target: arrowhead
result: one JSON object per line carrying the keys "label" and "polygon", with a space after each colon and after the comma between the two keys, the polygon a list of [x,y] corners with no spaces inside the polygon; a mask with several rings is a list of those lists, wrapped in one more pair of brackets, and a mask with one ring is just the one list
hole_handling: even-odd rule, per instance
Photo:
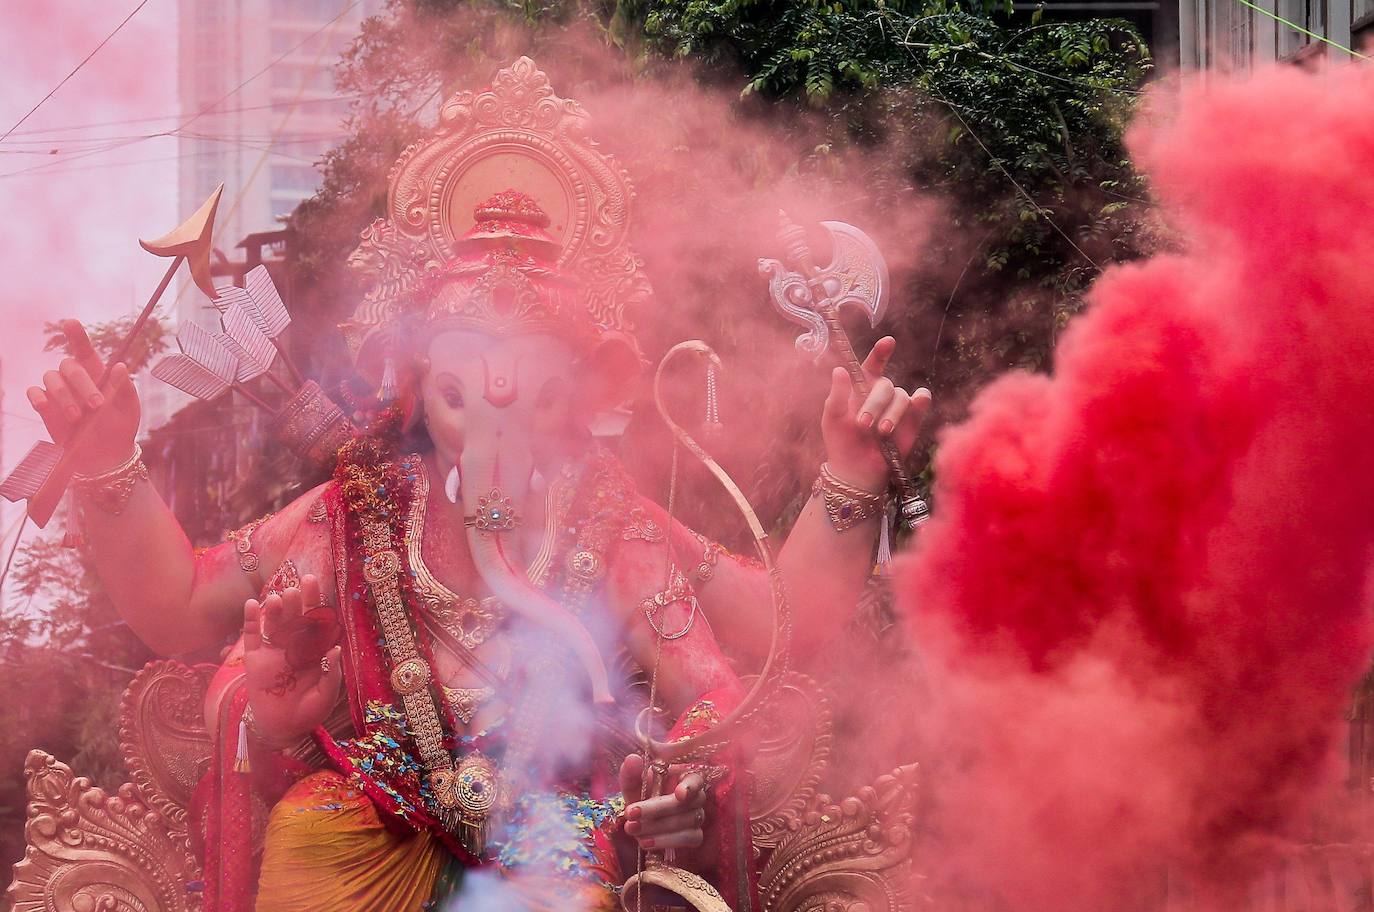
{"label": "arrowhead", "polygon": [[198,287],[210,298],[217,296],[210,273],[210,258],[215,215],[224,187],[222,182],[193,215],[170,233],[154,241],[140,241],[140,245],[149,252],[162,257],[185,257],[193,279]]}

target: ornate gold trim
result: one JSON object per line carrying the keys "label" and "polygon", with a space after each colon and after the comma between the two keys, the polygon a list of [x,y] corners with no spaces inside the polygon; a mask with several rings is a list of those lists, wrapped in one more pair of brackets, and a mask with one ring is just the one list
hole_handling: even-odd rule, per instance
{"label": "ornate gold trim", "polygon": [[27,782],[26,854],[14,867],[14,879],[6,893],[16,912],[70,912],[85,909],[118,912],[193,912],[200,909],[200,897],[185,888],[201,874],[184,825],[143,802],[132,785],[123,785],[114,796],[92,785],[89,779],[74,777],[71,768],[38,749],[29,753],[24,771]]}
{"label": "ornate gold trim", "polygon": [[[369,229],[374,236],[383,236],[405,266],[402,274],[389,276],[389,284],[405,288],[408,274],[424,270],[424,263],[447,263],[455,257],[457,243],[474,223],[473,214],[478,204],[490,195],[513,187],[530,196],[550,218],[549,233],[558,244],[557,270],[578,276],[579,305],[601,333],[613,333],[629,340],[633,313],[648,301],[652,290],[628,238],[633,190],[625,172],[588,137],[590,117],[578,102],[556,96],[547,75],[527,56],[494,73],[490,88],[482,92],[460,91],[442,102],[437,133],[407,147],[388,174],[387,224]],[[385,293],[356,313],[350,327],[356,348],[385,326],[405,297]]]}

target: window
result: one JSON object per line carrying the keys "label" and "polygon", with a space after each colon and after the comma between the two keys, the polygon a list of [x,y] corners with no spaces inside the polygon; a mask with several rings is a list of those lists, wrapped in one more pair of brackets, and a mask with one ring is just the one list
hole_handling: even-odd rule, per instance
{"label": "window", "polygon": [[273,164],[270,169],[270,187],[273,192],[284,191],[292,193],[312,193],[319,184],[320,176],[313,167],[305,165],[279,165]]}
{"label": "window", "polygon": [[307,65],[282,63],[272,67],[271,88],[295,91],[302,89],[309,91],[329,92],[333,90],[333,77],[329,66],[314,67]]}
{"label": "window", "polygon": [[326,22],[339,15],[348,5],[348,0],[272,0],[270,8],[273,16],[285,19]]}
{"label": "window", "polygon": [[298,197],[283,197],[273,196],[271,199],[271,205],[272,217],[274,221],[281,219],[289,215],[302,200]]}

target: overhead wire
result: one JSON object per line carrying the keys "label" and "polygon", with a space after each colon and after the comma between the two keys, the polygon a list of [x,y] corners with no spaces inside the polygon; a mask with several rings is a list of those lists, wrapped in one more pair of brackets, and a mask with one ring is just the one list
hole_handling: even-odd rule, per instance
{"label": "overhead wire", "polygon": [[[972,127],[959,108],[932,85],[927,84],[923,90],[950,111],[959,122],[967,134],[974,140],[992,164],[1012,186],[1033,208],[1036,214],[1044,219],[1069,245],[1076,252],[1097,271],[1101,271],[1100,265],[1079,246],[1073,239],[1052,217],[1049,210],[1038,202],[1013,176]],[[914,44],[905,39],[897,42],[915,59]],[[909,29],[907,35],[908,40],[911,33]]]}
{"label": "overhead wire", "polygon": [[[181,112],[174,113],[67,125],[15,132],[13,136],[35,136],[47,133],[75,131],[107,126],[117,126],[161,120],[178,120],[185,115]],[[224,108],[213,112],[217,114],[239,113],[288,106],[289,102],[279,100],[266,104]],[[345,94],[302,100],[299,104],[313,104],[346,100],[351,101],[363,97],[358,93]],[[43,140],[30,140],[38,143]]]}
{"label": "overhead wire", "polygon": [[[107,146],[75,154],[61,162],[47,162],[0,174],[0,179],[49,169],[55,166],[158,137],[175,135],[203,116],[210,113],[222,103],[278,64],[308,42],[331,27],[360,4],[363,0],[353,0],[334,17],[307,35],[299,42],[280,54],[257,71],[242,81],[215,101],[203,107],[190,117],[179,124],[173,129],[146,134]],[[305,89],[304,83],[288,108],[288,112],[293,111]],[[327,49],[327,45],[322,44],[315,58],[316,64]]]}
{"label": "overhead wire", "polygon": [[141,0],[135,8],[84,58],[45,95],[0,137],[0,143],[4,142],[8,137],[72,78],[111,40],[121,31],[124,27],[146,4],[149,0]]}
{"label": "overhead wire", "polygon": [[1237,0],[1243,5],[1294,29],[1304,35],[1336,48],[1356,58],[1363,60],[1371,60],[1370,56],[1356,51],[1337,42],[1325,36],[1312,31],[1248,0]]}

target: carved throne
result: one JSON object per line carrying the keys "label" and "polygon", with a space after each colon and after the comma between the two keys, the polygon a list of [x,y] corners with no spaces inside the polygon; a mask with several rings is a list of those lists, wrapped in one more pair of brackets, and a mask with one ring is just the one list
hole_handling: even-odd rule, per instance
{"label": "carved throne", "polygon": [[[123,698],[119,728],[120,745],[131,780],[109,795],[42,750],[31,751],[25,764],[28,798],[25,857],[14,866],[14,878],[7,895],[16,912],[192,912],[201,908],[199,863],[193,851],[187,809],[193,789],[208,765],[210,739],[203,721],[203,701],[213,668],[155,660],[134,678]],[[914,766],[901,767],[838,804],[819,791],[831,758],[831,719],[824,695],[811,679],[792,674],[775,697],[754,766],[755,791],[752,835],[760,869],[760,892],[765,912],[910,912],[917,903],[911,892],[918,773]]]}

